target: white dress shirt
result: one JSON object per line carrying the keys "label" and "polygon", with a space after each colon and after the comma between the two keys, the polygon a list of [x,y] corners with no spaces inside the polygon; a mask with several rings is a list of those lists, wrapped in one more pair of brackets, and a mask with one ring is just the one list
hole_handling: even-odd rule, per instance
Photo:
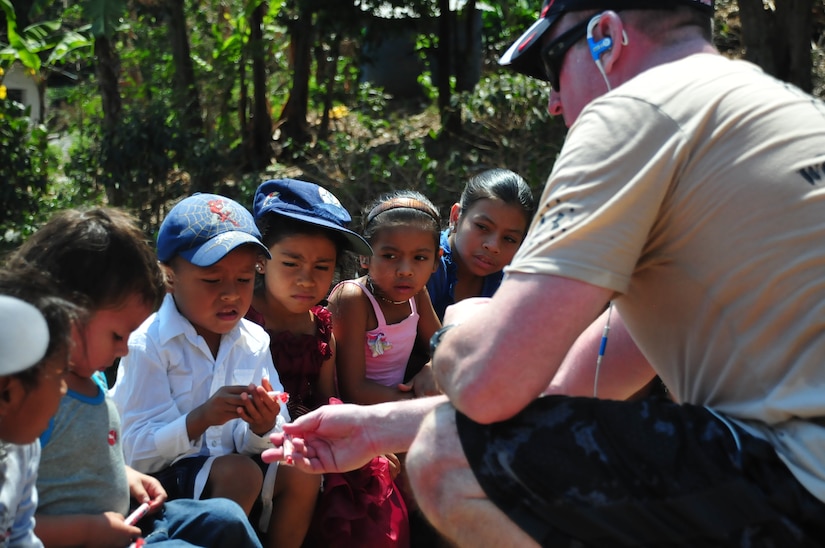
{"label": "white dress shirt", "polygon": [[[167,294],[158,312],[150,316],[129,338],[129,354],[121,359],[116,383],[111,392],[122,418],[122,439],[127,464],[144,473],[156,473],[184,457],[203,455],[211,457],[198,474],[194,497],[198,498],[205,484],[214,457],[235,453],[257,455],[271,446],[268,433],[261,437],[251,431],[248,424],[239,418],[218,426],[210,426],[198,440],[190,441],[186,426],[186,415],[205,402],[224,385],[260,385],[263,378],[268,378],[274,390],[283,390],[269,351],[269,337],[261,327],[243,318],[232,331],[221,338],[217,359],[213,357],[204,339],[196,333],[194,326],[179,312],[171,294]],[[283,423],[290,420],[287,407],[283,404],[273,432],[281,430]]]}

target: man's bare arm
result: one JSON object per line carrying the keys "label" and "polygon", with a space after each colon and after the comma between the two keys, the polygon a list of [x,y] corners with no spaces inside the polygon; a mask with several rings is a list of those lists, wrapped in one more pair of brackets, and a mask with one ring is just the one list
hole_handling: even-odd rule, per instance
{"label": "man's bare arm", "polygon": [[545,391],[574,343],[604,309],[613,291],[576,280],[548,275],[509,274],[490,300],[466,299],[447,309],[444,324],[458,324],[443,337],[432,362],[438,384],[456,408],[477,422],[488,423],[509,419]]}
{"label": "man's bare arm", "polygon": [[[631,397],[642,389],[655,377],[656,373],[630,336],[618,311],[614,308],[612,312],[606,311],[594,321],[576,341],[547,389],[546,394],[561,394],[575,396],[596,396],[600,398],[624,400]],[[608,321],[610,316],[609,328],[603,357],[599,363],[599,351]]]}

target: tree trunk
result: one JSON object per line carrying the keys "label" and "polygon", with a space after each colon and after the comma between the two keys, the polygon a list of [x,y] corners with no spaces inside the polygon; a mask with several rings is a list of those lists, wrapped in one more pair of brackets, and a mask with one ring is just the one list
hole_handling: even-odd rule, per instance
{"label": "tree trunk", "polygon": [[449,0],[438,0],[439,11],[438,32],[438,47],[437,51],[438,67],[437,85],[438,93],[438,105],[443,129],[452,134],[458,134],[462,131],[460,111],[456,111],[452,106],[451,78],[453,71],[452,63],[453,57],[452,51],[453,37],[453,30],[455,29],[454,12],[449,9]]}
{"label": "tree trunk", "polygon": [[[164,5],[167,23],[167,32],[174,66],[173,81],[174,90],[173,99],[180,121],[180,125],[185,133],[187,141],[192,143],[205,138],[204,124],[188,36],[184,0],[168,0]],[[200,159],[190,152],[200,149],[194,146],[189,146],[184,149],[182,163],[190,177],[190,192],[206,192],[211,190],[212,174],[210,170],[204,168]]]}
{"label": "tree trunk", "polygon": [[94,49],[97,61],[96,70],[102,103],[104,131],[112,131],[119,125],[122,108],[122,101],[118,86],[120,67],[120,61],[117,53],[113,48],[109,39],[103,35],[95,39]]}
{"label": "tree trunk", "polygon": [[239,97],[237,110],[238,124],[241,129],[241,133],[244,150],[244,160],[248,162],[251,155],[250,131],[248,129],[248,112],[249,102],[246,65],[246,54],[242,51],[240,61],[238,65]]}
{"label": "tree trunk", "polygon": [[195,137],[203,137],[203,124],[200,104],[188,37],[184,3],[183,0],[169,0],[166,4],[166,11],[168,18],[168,35],[175,69],[174,74],[175,99],[183,122],[183,127]]}
{"label": "tree trunk", "polygon": [[[96,72],[100,91],[103,114],[102,135],[103,143],[112,143],[121,119],[122,107],[122,101],[119,91],[119,84],[120,60],[109,39],[105,36],[98,36],[95,40],[94,49],[96,60]],[[116,171],[117,166],[112,165],[112,154],[103,154],[102,160],[107,197],[110,205],[117,207],[124,206],[123,187],[111,184],[108,176]]]}
{"label": "tree trunk", "polygon": [[812,76],[812,58],[811,45],[813,29],[811,16],[813,9],[813,0],[782,0],[776,2],[776,15],[780,31],[779,35],[783,40],[784,49],[782,58],[778,58],[777,74],[781,79],[789,82],[810,93],[813,89]]}
{"label": "tree trunk", "polygon": [[475,46],[477,33],[476,22],[476,0],[468,0],[455,20],[463,26],[463,31],[455,35],[463,39],[456,39],[457,47],[453,55],[456,78],[456,89],[461,92],[473,92],[477,76],[475,68],[476,62],[480,53]]}
{"label": "tree trunk", "polygon": [[329,59],[328,60],[322,43],[318,45],[319,53],[316,54],[316,63],[321,70],[317,71],[317,79],[324,82],[324,101],[322,118],[318,132],[318,140],[326,140],[329,134],[330,116],[334,94],[335,80],[337,73],[338,61],[340,57],[340,51],[341,37],[340,33],[336,33],[331,38]]}
{"label": "tree trunk", "polygon": [[263,41],[263,19],[267,9],[267,2],[261,2],[253,12],[250,21],[250,34],[249,47],[251,51],[253,94],[252,128],[251,137],[252,141],[250,162],[253,169],[262,169],[268,165],[272,157],[272,123],[267,96],[267,83],[265,59],[265,45]]}
{"label": "tree trunk", "polygon": [[293,57],[293,72],[292,85],[287,102],[284,106],[280,118],[282,123],[280,127],[282,139],[291,139],[300,143],[310,142],[311,136],[307,122],[309,93],[309,82],[311,67],[311,50],[313,42],[312,22],[313,16],[312,12],[305,8],[302,8],[298,18],[292,25],[290,30],[291,50]]}
{"label": "tree trunk", "polygon": [[743,44],[745,48],[745,59],[759,66],[768,73],[780,79],[791,83],[806,91],[812,91],[811,24],[811,14],[813,10],[813,0],[780,0],[776,2],[776,11],[768,11],[761,0],[738,0]]}

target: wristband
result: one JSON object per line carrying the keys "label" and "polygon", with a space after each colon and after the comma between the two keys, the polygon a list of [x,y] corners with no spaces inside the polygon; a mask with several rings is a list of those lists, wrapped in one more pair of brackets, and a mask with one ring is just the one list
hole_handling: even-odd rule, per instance
{"label": "wristband", "polygon": [[437,346],[440,344],[441,340],[447,331],[460,324],[447,324],[442,327],[435,332],[431,338],[429,343],[430,345],[430,359],[434,356]]}

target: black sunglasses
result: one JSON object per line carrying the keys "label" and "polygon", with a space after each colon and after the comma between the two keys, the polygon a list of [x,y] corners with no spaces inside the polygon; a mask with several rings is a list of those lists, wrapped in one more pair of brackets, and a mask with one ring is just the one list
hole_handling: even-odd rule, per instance
{"label": "black sunglasses", "polygon": [[543,63],[546,80],[549,81],[552,87],[556,92],[560,92],[560,86],[559,75],[564,58],[568,50],[577,42],[585,37],[590,19],[585,19],[569,29],[560,36],[546,45],[542,50],[540,56]]}

